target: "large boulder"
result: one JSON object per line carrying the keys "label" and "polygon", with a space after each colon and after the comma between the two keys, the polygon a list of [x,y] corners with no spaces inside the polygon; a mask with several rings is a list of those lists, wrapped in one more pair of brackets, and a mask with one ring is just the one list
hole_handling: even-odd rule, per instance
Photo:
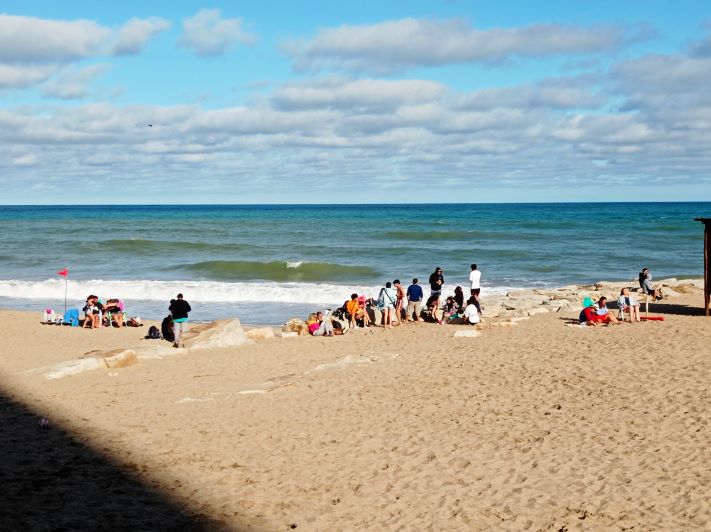
{"label": "large boulder", "polygon": [[192,326],[184,335],[183,342],[186,348],[190,350],[200,350],[233,347],[254,343],[246,334],[241,325],[239,319],[230,319],[228,320],[219,320],[214,322]]}

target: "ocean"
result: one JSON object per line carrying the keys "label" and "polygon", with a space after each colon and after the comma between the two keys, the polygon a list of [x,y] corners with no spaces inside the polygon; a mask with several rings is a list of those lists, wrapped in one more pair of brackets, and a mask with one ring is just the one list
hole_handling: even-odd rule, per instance
{"label": "ocean", "polygon": [[319,309],[340,306],[352,292],[376,297],[381,284],[398,278],[406,285],[416,276],[424,286],[436,266],[443,267],[446,293],[459,284],[465,287],[471,263],[477,263],[482,273],[483,295],[519,288],[550,287],[599,281],[634,279],[642,267],[649,267],[655,278],[703,276],[703,226],[692,218],[711,217],[711,203],[672,203],[312,205],[37,206],[0,206],[0,307],[41,312],[46,308],[64,309],[65,280],[54,272],[68,267],[67,293],[69,306],[81,308],[88,294],[124,299],[128,314],[159,320],[167,314],[168,301],[181,291],[193,307],[191,320],[202,321],[235,316],[250,324],[275,324]]}

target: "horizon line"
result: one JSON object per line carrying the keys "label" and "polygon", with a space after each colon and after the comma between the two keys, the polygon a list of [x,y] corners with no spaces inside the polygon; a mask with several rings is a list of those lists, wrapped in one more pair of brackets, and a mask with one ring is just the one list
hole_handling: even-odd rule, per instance
{"label": "horizon line", "polygon": [[250,207],[254,206],[283,207],[352,206],[412,206],[417,205],[421,206],[440,205],[551,205],[568,204],[572,205],[599,204],[682,204],[711,203],[711,200],[682,200],[634,201],[540,201],[514,202],[495,201],[487,202],[436,202],[370,203],[366,202],[354,203],[223,203],[65,203],[58,203],[26,204],[20,203],[0,204],[0,207],[125,207],[129,206],[144,207],[182,206],[197,207],[203,206],[222,207]]}

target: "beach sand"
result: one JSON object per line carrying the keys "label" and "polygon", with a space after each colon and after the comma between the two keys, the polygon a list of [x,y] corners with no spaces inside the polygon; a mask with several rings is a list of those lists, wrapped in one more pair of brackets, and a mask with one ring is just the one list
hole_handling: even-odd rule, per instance
{"label": "beach sand", "polygon": [[[5,530],[26,526],[33,530],[70,528],[276,530],[676,530],[711,529],[711,319],[701,316],[701,292],[653,306],[666,321],[593,328],[565,327],[572,314],[549,313],[507,327],[485,328],[478,337],[453,338],[463,326],[415,324],[390,329],[361,330],[336,338],[273,338],[236,348],[186,352],[118,368],[102,368],[59,379],[48,379],[35,370],[98,351],[145,345],[146,328],[85,330],[40,325],[37,314],[1,311],[3,341],[0,347],[1,476],[0,526]],[[40,416],[49,419],[49,428],[38,426]]]}

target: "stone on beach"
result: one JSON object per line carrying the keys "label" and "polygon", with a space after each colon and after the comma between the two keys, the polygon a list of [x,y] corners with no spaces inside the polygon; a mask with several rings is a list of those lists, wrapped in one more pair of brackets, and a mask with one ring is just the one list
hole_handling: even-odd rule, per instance
{"label": "stone on beach", "polygon": [[276,337],[271,327],[263,327],[261,328],[255,328],[247,330],[246,334],[249,339],[257,341]]}
{"label": "stone on beach", "polygon": [[481,332],[475,329],[469,329],[467,330],[461,330],[455,331],[454,335],[452,336],[457,337],[475,337],[480,336]]}
{"label": "stone on beach", "polygon": [[308,335],[308,328],[304,320],[296,318],[292,318],[285,323],[282,327],[282,332],[294,332],[300,335]]}
{"label": "stone on beach", "polygon": [[243,329],[239,320],[235,318],[230,320],[220,320],[210,323],[191,326],[190,330],[185,333],[183,342],[186,348],[190,350],[203,350],[221,348],[234,347],[253,343]]}

